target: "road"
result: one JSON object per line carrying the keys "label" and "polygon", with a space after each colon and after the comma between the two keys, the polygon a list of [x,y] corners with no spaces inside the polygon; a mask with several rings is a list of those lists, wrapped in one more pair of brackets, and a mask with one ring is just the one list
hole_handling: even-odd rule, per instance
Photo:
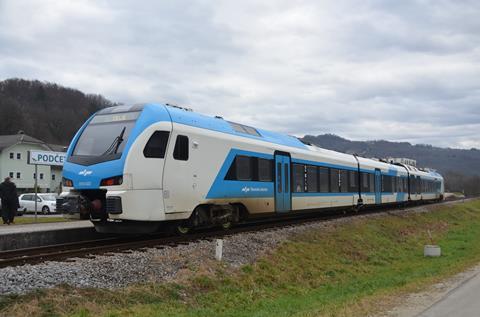
{"label": "road", "polygon": [[474,317],[480,316],[480,273],[476,273],[476,274],[465,280],[459,285],[450,291],[443,297],[421,313],[415,316],[418,317]]}

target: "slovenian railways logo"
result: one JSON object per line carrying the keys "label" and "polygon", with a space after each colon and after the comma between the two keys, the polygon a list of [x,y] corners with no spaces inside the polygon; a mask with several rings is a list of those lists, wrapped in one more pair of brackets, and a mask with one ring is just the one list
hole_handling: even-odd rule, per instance
{"label": "slovenian railways logo", "polygon": [[245,193],[252,192],[268,192],[268,188],[262,187],[250,187],[246,186],[242,188],[241,191]]}
{"label": "slovenian railways logo", "polygon": [[78,173],[80,175],[87,176],[92,174],[93,172],[91,170],[87,170],[85,169],[81,171]]}

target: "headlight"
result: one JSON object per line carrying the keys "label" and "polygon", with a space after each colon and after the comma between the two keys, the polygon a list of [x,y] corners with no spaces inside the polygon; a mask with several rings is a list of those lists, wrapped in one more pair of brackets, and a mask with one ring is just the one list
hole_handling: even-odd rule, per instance
{"label": "headlight", "polygon": [[123,182],[123,176],[117,176],[106,179],[103,179],[100,184],[100,186],[108,186],[121,185]]}
{"label": "headlight", "polygon": [[62,182],[63,186],[69,187],[73,187],[73,181],[64,177],[62,177]]}

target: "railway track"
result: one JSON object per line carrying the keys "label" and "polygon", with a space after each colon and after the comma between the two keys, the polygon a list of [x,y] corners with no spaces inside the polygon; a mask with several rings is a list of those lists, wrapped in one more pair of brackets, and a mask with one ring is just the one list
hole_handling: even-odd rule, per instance
{"label": "railway track", "polygon": [[[82,257],[103,254],[125,252],[129,250],[139,250],[146,248],[172,246],[189,243],[200,240],[209,240],[217,238],[225,237],[236,234],[285,227],[319,221],[325,221],[342,218],[385,212],[398,209],[400,208],[391,208],[372,209],[364,210],[360,212],[332,212],[319,214],[315,213],[303,215],[299,217],[286,217],[274,220],[258,220],[242,224],[228,230],[220,229],[203,230],[195,231],[189,234],[181,236],[168,236],[164,234],[144,236],[130,236],[113,237],[102,239],[54,245],[0,252],[0,267],[14,266],[39,263],[44,261],[61,260],[65,260],[76,257]],[[427,204],[430,206],[454,203],[458,201],[445,201],[437,203]],[[405,209],[419,207],[417,206],[410,206]]]}

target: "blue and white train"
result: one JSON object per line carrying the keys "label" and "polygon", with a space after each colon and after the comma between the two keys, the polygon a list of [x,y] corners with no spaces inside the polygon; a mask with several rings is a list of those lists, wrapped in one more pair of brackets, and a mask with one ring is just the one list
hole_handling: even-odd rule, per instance
{"label": "blue and white train", "polygon": [[393,164],[323,149],[303,143],[298,138],[227,121],[220,117],[208,117],[177,106],[153,104],[142,104],[131,106],[119,106],[103,109],[92,116],[75,135],[68,150],[63,172],[63,190],[57,205],[64,212],[79,212],[85,217],[89,217],[99,232],[153,232],[174,226],[182,233],[197,227],[220,226],[226,227],[254,216],[275,217],[303,212],[320,212],[324,210],[369,207],[378,205],[439,200],[443,198],[444,185],[442,176],[432,171],[424,171],[411,166]]}

